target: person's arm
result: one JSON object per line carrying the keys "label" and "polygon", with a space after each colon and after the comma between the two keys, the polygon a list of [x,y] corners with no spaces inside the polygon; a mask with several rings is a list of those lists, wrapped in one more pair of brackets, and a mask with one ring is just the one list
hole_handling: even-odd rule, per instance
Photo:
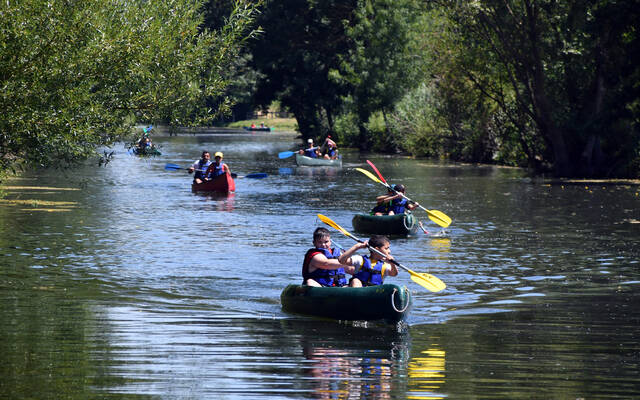
{"label": "person's arm", "polygon": [[342,264],[347,265],[351,265],[352,263],[351,257],[357,250],[368,247],[367,246],[367,242],[363,243],[358,242],[339,256],[338,261]]}
{"label": "person's arm", "polygon": [[225,162],[223,165],[223,168],[225,172],[230,174],[231,173],[229,168],[227,164]]}
{"label": "person's arm", "polygon": [[381,195],[376,197],[376,201],[378,205],[391,201],[396,198],[396,195]]}
{"label": "person's arm", "polygon": [[188,172],[190,174],[194,172],[194,171],[198,166],[198,161],[196,161],[189,167]]}
{"label": "person's arm", "polygon": [[339,259],[332,258],[332,259],[327,258],[324,254],[320,253],[314,255],[310,261],[309,266],[309,273],[316,269],[334,269],[343,268],[346,266],[339,262]]}
{"label": "person's arm", "polygon": [[[386,262],[385,266],[386,264],[388,271],[385,273],[390,276],[394,276],[394,277],[398,275],[398,270],[396,265],[390,262]],[[390,257],[385,260],[387,261],[391,260],[394,258]]]}

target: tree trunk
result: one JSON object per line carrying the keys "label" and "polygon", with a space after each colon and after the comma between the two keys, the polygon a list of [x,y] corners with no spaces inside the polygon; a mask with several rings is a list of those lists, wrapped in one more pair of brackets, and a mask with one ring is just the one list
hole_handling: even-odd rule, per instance
{"label": "tree trunk", "polygon": [[529,1],[525,1],[525,5],[527,17],[528,33],[532,48],[532,52],[531,56],[533,61],[531,67],[530,92],[532,97],[533,109],[536,123],[540,131],[549,141],[553,147],[554,161],[554,170],[556,176],[571,176],[573,172],[567,147],[562,130],[557,125],[553,119],[552,108],[548,97],[545,90],[546,81],[545,76],[545,69],[539,46],[542,44],[540,34],[537,23],[537,12],[535,4]]}

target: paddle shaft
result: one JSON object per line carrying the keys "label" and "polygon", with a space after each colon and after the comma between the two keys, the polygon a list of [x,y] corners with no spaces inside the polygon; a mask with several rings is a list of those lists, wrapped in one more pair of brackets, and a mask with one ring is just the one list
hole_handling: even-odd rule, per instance
{"label": "paddle shaft", "polygon": [[[441,280],[434,276],[429,274],[422,274],[414,272],[396,261],[390,259],[389,261],[407,271],[411,276],[412,281],[433,292],[438,292],[447,287]],[[326,224],[331,226],[350,238],[362,243],[362,241],[347,231],[329,218],[321,214],[317,214],[319,219]],[[383,257],[387,257],[381,253],[367,244],[370,250],[378,252]]]}

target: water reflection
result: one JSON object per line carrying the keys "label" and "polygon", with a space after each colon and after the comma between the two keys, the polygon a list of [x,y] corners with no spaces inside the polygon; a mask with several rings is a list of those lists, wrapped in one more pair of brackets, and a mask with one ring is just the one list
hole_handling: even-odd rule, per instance
{"label": "water reflection", "polygon": [[236,193],[203,192],[194,192],[194,196],[196,196],[202,200],[200,203],[198,208],[202,210],[219,211],[230,212],[234,210],[234,204]]}
{"label": "water reflection", "polygon": [[445,360],[446,352],[437,346],[421,351],[420,356],[414,357],[408,362],[408,368],[409,388],[407,392],[408,397],[412,399],[441,399],[447,396],[441,394],[437,394],[437,390],[442,389],[445,383]]}
{"label": "water reflection", "polygon": [[281,320],[282,334],[288,337],[289,343],[283,350],[290,352],[289,348],[298,346],[304,362],[300,364],[302,375],[305,379],[302,391],[317,399],[391,399],[404,397],[405,381],[410,339],[406,325],[392,326],[384,324],[365,324],[361,326],[355,323],[338,324],[333,322],[307,318]]}
{"label": "water reflection", "polygon": [[395,345],[390,350],[378,349],[350,350],[316,345],[310,342],[303,344],[304,358],[311,363],[305,370],[313,380],[314,390],[313,388],[314,398],[321,399],[390,399],[398,381],[393,379],[394,374],[398,374],[405,366],[406,362],[407,347],[403,344]]}

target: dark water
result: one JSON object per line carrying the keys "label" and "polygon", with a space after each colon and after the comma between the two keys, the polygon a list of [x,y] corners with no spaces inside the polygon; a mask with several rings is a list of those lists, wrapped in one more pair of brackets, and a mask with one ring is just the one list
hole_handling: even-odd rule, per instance
{"label": "dark water", "polygon": [[[293,159],[278,160],[277,152],[295,148],[293,136],[272,134],[154,137],[164,155],[146,159],[129,156],[121,145],[108,168],[91,166],[66,172],[53,171],[8,182],[0,209],[0,398],[129,399],[133,398],[290,399],[315,398],[360,399],[551,399],[638,398],[640,394],[640,244],[639,187],[607,184],[556,184],[527,178],[521,170],[461,165],[345,152],[343,169],[295,167]],[[299,281],[301,261],[321,212],[349,230],[354,213],[369,209],[384,188],[352,169],[365,166],[369,157],[391,183],[405,183],[408,197],[454,218],[446,237],[434,237],[441,229],[417,212],[432,235],[392,239],[392,251],[398,261],[418,272],[428,272],[442,279],[449,287],[436,295],[413,283],[405,272],[389,281],[411,287],[415,304],[406,325],[350,324],[316,320],[282,313],[278,295],[288,283]],[[203,149],[223,152],[234,173],[267,172],[265,180],[237,179],[237,193],[228,197],[193,194],[186,171],[165,171],[167,162],[188,166]],[[344,247],[353,244],[336,231],[333,238]]]}

